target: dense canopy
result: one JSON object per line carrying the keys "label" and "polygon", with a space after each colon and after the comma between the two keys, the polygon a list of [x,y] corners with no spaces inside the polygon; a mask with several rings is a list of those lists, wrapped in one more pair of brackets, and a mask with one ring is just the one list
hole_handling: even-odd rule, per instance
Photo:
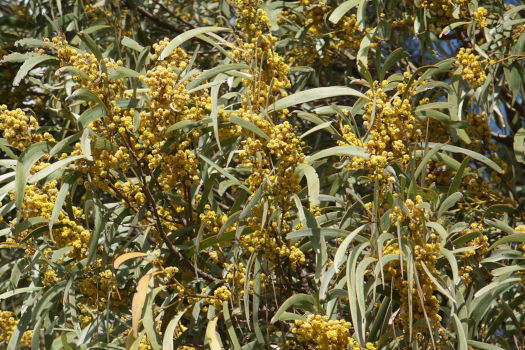
{"label": "dense canopy", "polygon": [[0,6],[0,349],[318,349],[322,350],[365,349],[521,349],[525,347],[525,73],[525,6],[516,1],[418,0],[296,0],[6,0]]}

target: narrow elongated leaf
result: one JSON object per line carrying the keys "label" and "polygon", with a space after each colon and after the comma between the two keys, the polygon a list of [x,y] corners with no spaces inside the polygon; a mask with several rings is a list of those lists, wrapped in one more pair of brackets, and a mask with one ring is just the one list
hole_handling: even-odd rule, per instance
{"label": "narrow elongated leaf", "polygon": [[[461,153],[466,155],[485,164],[490,167],[498,173],[502,173],[503,171],[500,166],[490,159],[485,156],[473,151],[463,148],[455,146],[449,145],[444,145],[440,148],[443,150],[455,153]],[[437,146],[439,144],[433,143],[429,143],[430,146],[433,147]]]}
{"label": "narrow elongated leaf", "polygon": [[459,200],[463,197],[463,194],[459,192],[455,192],[446,198],[441,205],[438,211],[438,218],[442,216],[444,212],[445,212],[454,206],[457,202]]}
{"label": "narrow elongated leaf", "polygon": [[252,123],[248,121],[233,115],[229,117],[231,118],[230,119],[233,123],[238,125],[245,129],[251,131],[260,137],[270,142],[270,138],[258,127]]}
{"label": "narrow elongated leaf", "polygon": [[312,155],[306,157],[306,162],[311,164],[313,162],[320,159],[332,156],[348,156],[357,157],[361,158],[368,159],[370,155],[361,147],[357,146],[335,146],[318,152]]}
{"label": "narrow elongated leaf", "polygon": [[241,350],[241,346],[234,328],[233,323],[231,318],[227,301],[223,301],[223,315],[224,319],[228,332],[228,333],[233,344],[233,348],[236,350]]}
{"label": "narrow elongated leaf", "polygon": [[44,287],[39,287],[33,286],[31,287],[26,287],[20,288],[13,290],[0,294],[0,300],[6,299],[13,296],[20,294],[30,293],[41,290]]}
{"label": "narrow elongated leaf", "polygon": [[132,49],[141,53],[144,49],[145,48],[134,40],[126,36],[124,36],[121,41],[121,44]]}
{"label": "narrow elongated leaf", "polygon": [[195,88],[205,81],[210,79],[216,76],[221,73],[223,73],[234,70],[238,70],[249,69],[248,65],[240,63],[233,64],[229,64],[221,65],[205,71],[198,75],[199,76],[188,84],[187,89],[190,90]]}
{"label": "narrow elongated leaf", "polygon": [[467,340],[468,345],[470,345],[478,349],[485,350],[504,350],[504,349],[498,346],[490,344],[472,340]]}
{"label": "narrow elongated leaf", "polygon": [[223,350],[216,333],[217,321],[218,323],[219,316],[216,316],[214,319],[209,321],[207,326],[206,329],[205,338],[208,343],[210,350]]}
{"label": "narrow elongated leaf", "polygon": [[140,73],[137,72],[129,68],[119,66],[119,67],[110,68],[108,71],[108,78],[111,80],[115,81],[120,79],[132,77],[132,78],[136,78],[140,77]]}
{"label": "narrow elongated leaf", "polygon": [[62,159],[54,163],[49,165],[36,173],[32,175],[27,179],[28,183],[34,183],[39,181],[45,178],[50,175],[54,172],[63,168],[69,164],[79,159],[85,158],[84,154],[77,156],[73,156]]}
{"label": "narrow elongated leaf", "polygon": [[269,112],[281,110],[292,106],[304,103],[326,98],[341,96],[353,96],[367,99],[366,95],[354,89],[340,86],[334,86],[332,87],[326,87],[316,88],[299,92],[296,93],[283,98],[277,101],[268,108]]}
{"label": "narrow elongated leaf", "polygon": [[138,336],[138,329],[140,321],[142,317],[142,312],[144,304],[147,294],[149,286],[149,282],[153,275],[152,273],[148,273],[140,278],[134,295],[132,301],[132,329],[134,337],[137,338]]}
{"label": "narrow elongated leaf", "polygon": [[208,27],[202,27],[193,29],[185,32],[179,35],[172,40],[170,42],[161,53],[158,59],[163,61],[167,57],[179,46],[186,41],[201,34],[212,32],[229,31],[232,30],[227,28],[221,27],[210,26]]}
{"label": "narrow elongated leaf", "polygon": [[126,261],[132,259],[139,257],[144,257],[148,255],[146,253],[138,252],[130,252],[121,255],[114,260],[113,266],[115,270],[118,270],[119,266]]}
{"label": "narrow elongated leaf", "polygon": [[525,164],[525,128],[520,128],[516,133],[514,136],[513,149],[514,147],[514,153],[517,161]]}
{"label": "narrow elongated leaf", "polygon": [[319,178],[315,169],[311,166],[307,164],[300,164],[297,166],[297,170],[305,174],[307,181],[308,197],[311,204],[315,206],[319,205],[319,195],[320,187]]}
{"label": "narrow elongated leaf", "polygon": [[290,308],[293,307],[309,308],[310,310],[315,304],[315,299],[311,295],[303,294],[295,294],[284,301],[270,321],[270,323],[274,323],[280,320],[281,315]]}
{"label": "narrow elongated leaf", "polygon": [[337,24],[339,21],[346,13],[359,4],[360,0],[349,0],[342,3],[333,11],[328,19],[334,24]]}
{"label": "narrow elongated leaf", "polygon": [[466,335],[460,320],[459,320],[458,316],[454,313],[453,315],[453,319],[456,330],[456,334],[458,350],[467,350],[468,348],[467,340]]}
{"label": "narrow elongated leaf", "polygon": [[183,316],[184,316],[185,312],[190,308],[188,307],[183,310],[179,311],[175,317],[169,322],[164,333],[162,348],[165,350],[173,350],[174,348],[174,344],[173,339],[175,331],[176,328],[180,320]]}
{"label": "narrow elongated leaf", "polygon": [[54,60],[58,59],[54,57],[49,55],[39,55],[35,56],[31,56],[24,61],[24,62],[17,73],[13,81],[13,86],[18,86],[23,78],[36,66],[39,64],[48,60]]}

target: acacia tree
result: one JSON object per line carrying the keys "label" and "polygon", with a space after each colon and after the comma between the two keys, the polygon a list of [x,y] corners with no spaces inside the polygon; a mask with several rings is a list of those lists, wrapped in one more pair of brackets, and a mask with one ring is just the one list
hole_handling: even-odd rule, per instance
{"label": "acacia tree", "polygon": [[0,347],[30,349],[222,349],[518,349],[525,346],[524,240],[525,86],[523,67],[525,39],[525,5],[492,1],[401,1],[329,0],[325,1],[197,0],[10,1],[0,7],[1,72],[0,89],[0,193],[2,217],[0,235]]}

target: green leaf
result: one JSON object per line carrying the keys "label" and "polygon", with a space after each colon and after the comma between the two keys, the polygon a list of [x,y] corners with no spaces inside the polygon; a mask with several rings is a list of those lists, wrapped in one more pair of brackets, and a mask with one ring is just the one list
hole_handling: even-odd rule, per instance
{"label": "green leaf", "polygon": [[217,235],[217,239],[220,239],[226,230],[230,227],[235,223],[239,221],[239,216],[240,218],[241,211],[238,211],[230,215],[219,231]]}
{"label": "green leaf", "polygon": [[136,51],[141,52],[144,50],[144,47],[138,43],[134,40],[126,36],[124,36],[121,41],[121,44]]}
{"label": "green leaf", "polygon": [[230,31],[232,30],[227,28],[221,27],[209,26],[207,27],[203,27],[192,29],[183,33],[172,39],[159,56],[158,60],[163,60],[167,57],[179,46],[186,41],[198,35],[211,32]]}
{"label": "green leaf", "polygon": [[404,58],[409,56],[409,54],[405,52],[402,48],[399,48],[395,50],[389,55],[380,71],[380,81],[384,79],[385,75],[390,69],[391,67]]}
{"label": "green leaf", "polygon": [[476,348],[484,350],[504,350],[504,349],[495,345],[493,345],[477,341],[471,340],[467,340],[468,345],[470,345]]}
{"label": "green leaf", "polygon": [[98,105],[94,108],[90,108],[85,111],[82,114],[78,120],[79,129],[81,130],[85,128],[90,124],[95,121],[104,116],[104,111],[101,105]]}
{"label": "green leaf", "polygon": [[39,181],[45,178],[50,175],[54,172],[79,159],[85,158],[85,155],[74,156],[65,158],[58,161],[46,167],[34,174],[29,177],[27,181],[29,183],[34,183]]}
{"label": "green leaf", "polygon": [[71,175],[63,182],[61,187],[55,200],[51,217],[48,224],[49,228],[49,232],[52,232],[52,228],[54,224],[58,219],[64,202],[70,190],[74,183],[76,183],[81,175],[77,173]]}
{"label": "green leaf", "polygon": [[0,59],[0,63],[13,62],[23,62],[27,60],[28,58],[33,57],[40,56],[39,54],[33,53],[26,53],[22,54],[22,53],[15,52],[4,56],[3,56],[1,61]]}
{"label": "green leaf", "polygon": [[459,200],[463,197],[463,194],[459,192],[455,192],[446,198],[440,206],[438,212],[438,218],[439,218],[448,210],[454,206],[457,202]]}
{"label": "green leaf", "polygon": [[277,101],[268,107],[268,112],[277,111],[296,105],[321,99],[339,96],[353,96],[367,99],[366,95],[354,89],[340,86],[335,86],[331,87],[322,87],[298,92],[283,98]]}
{"label": "green leaf", "polygon": [[0,293],[0,300],[6,299],[13,296],[20,294],[30,293],[41,290],[44,287],[39,287],[34,286],[30,287],[26,287],[20,288],[2,293],[1,295]]}
{"label": "green leaf", "polygon": [[420,162],[418,166],[415,171],[409,186],[408,193],[411,194],[413,193],[416,185],[416,182],[420,175],[426,167],[428,162],[439,150],[443,148],[443,145],[437,144],[436,146],[431,148],[430,151],[428,151]]}
{"label": "green leaf", "polygon": [[182,120],[170,126],[165,132],[165,134],[167,134],[173,131],[189,127],[189,128],[193,128],[201,125],[201,121],[183,120]]}
{"label": "green leaf", "polygon": [[54,45],[50,42],[46,42],[42,40],[33,38],[23,38],[25,39],[18,40],[15,42],[15,46],[19,46],[38,47],[51,47]]}
{"label": "green leaf", "polygon": [[224,319],[228,332],[228,333],[233,344],[233,348],[236,350],[241,350],[241,346],[234,328],[233,323],[231,318],[227,301],[223,301],[223,315]]}
{"label": "green leaf", "polygon": [[174,348],[173,338],[174,336],[175,330],[180,320],[184,315],[189,308],[190,307],[188,307],[183,310],[179,311],[175,317],[169,322],[164,333],[163,341],[162,345],[162,349],[167,350],[173,350]]}
{"label": "green leaf", "polygon": [[108,114],[110,114],[108,108],[96,94],[89,90],[84,88],[81,88],[76,90],[65,100],[83,100],[87,102],[93,102],[98,105],[102,106],[107,113]]}
{"label": "green leaf", "polygon": [[421,265],[423,268],[425,272],[430,279],[437,288],[438,291],[445,296],[457,307],[457,303],[456,300],[450,292],[438,282],[438,280],[432,274],[428,269],[426,265],[423,261],[421,261]]}
{"label": "green leaf", "polygon": [[368,57],[369,51],[371,44],[372,39],[375,35],[377,28],[374,28],[365,35],[361,41],[359,49],[357,55],[358,69],[361,74],[367,74],[363,73],[368,69],[362,69],[368,67]]}
{"label": "green leaf", "polygon": [[303,294],[296,294],[286,299],[276,312],[270,321],[272,324],[282,319],[279,318],[283,315],[283,313],[292,307],[303,308],[313,310],[313,308],[316,304],[315,299],[311,295]]}
{"label": "green leaf", "polygon": [[266,343],[259,323],[259,314],[261,294],[261,255],[257,254],[255,258],[254,274],[253,279],[253,300],[252,307],[253,321],[253,325],[257,341],[261,345]]}
{"label": "green leaf", "polygon": [[451,24],[445,27],[440,34],[439,37],[440,38],[444,35],[446,35],[456,28],[458,27],[472,23],[473,22],[460,21]]}
{"label": "green leaf", "polygon": [[331,126],[332,122],[333,121],[329,121],[324,123],[323,123],[316,126],[303,133],[300,137],[301,139],[319,130],[325,129]]}
{"label": "green leaf", "polygon": [[461,322],[456,314],[454,312],[453,316],[453,319],[456,330],[456,336],[458,343],[458,350],[468,350],[467,339],[462,325]]}
{"label": "green leaf", "polygon": [[454,285],[458,285],[456,284],[459,283],[459,272],[458,267],[457,260],[454,255],[451,251],[445,248],[441,248],[440,252],[448,260],[451,267],[453,278]]}
{"label": "green leaf", "polygon": [[270,138],[258,127],[252,123],[248,121],[233,115],[231,115],[230,118],[231,122],[242,127],[243,128],[253,132],[254,133],[260,137],[270,142]]}
{"label": "green leaf", "polygon": [[311,204],[315,206],[319,205],[319,195],[320,187],[319,178],[315,169],[311,166],[307,164],[297,164],[297,170],[305,175],[307,180],[308,197]]}
{"label": "green leaf", "polygon": [[188,84],[187,89],[190,90],[195,88],[199,86],[203,82],[212,78],[219,74],[234,70],[248,69],[250,68],[247,64],[237,63],[235,64],[229,64],[221,65],[205,71],[199,74],[197,78]]}
{"label": "green leaf", "polygon": [[36,66],[41,63],[48,60],[54,60],[58,59],[54,57],[49,55],[38,55],[36,56],[29,56],[24,62],[17,73],[13,81],[13,86],[18,86],[21,81],[29,72],[31,70]]}
{"label": "green leaf", "polygon": [[123,67],[117,66],[119,67],[114,67],[109,69],[108,72],[108,78],[113,81],[114,81],[125,78],[139,78],[141,74],[129,68]]}
{"label": "green leaf", "polygon": [[506,236],[498,240],[489,247],[489,251],[500,245],[512,242],[518,242],[522,243],[525,242],[525,233],[517,233]]}
{"label": "green leaf", "polygon": [[447,195],[447,196],[451,196],[450,195],[458,190],[462,182],[464,172],[466,168],[470,161],[470,158],[467,156],[463,161],[454,178],[448,190]]}
{"label": "green leaf", "polygon": [[103,60],[103,56],[96,43],[93,39],[88,33],[84,32],[80,32],[79,31],[78,36],[87,47],[95,56],[98,61],[102,66],[102,71],[105,72],[105,65]]}
{"label": "green leaf", "polygon": [[369,159],[369,154],[367,154],[363,147],[355,146],[335,146],[318,152],[312,155],[306,157],[306,162],[310,164],[315,161],[324,158],[334,156],[349,156],[362,158]]}
{"label": "green leaf", "polygon": [[90,265],[93,261],[95,259],[95,255],[97,250],[99,238],[103,228],[103,223],[107,221],[102,216],[99,206],[95,203],[91,201],[94,214],[94,225],[90,239],[88,249],[88,253],[86,266]]}
{"label": "green leaf", "polygon": [[513,149],[514,147],[514,153],[517,161],[525,164],[525,128],[520,128],[516,133],[514,136]]}
{"label": "green leaf", "polygon": [[342,3],[333,11],[328,19],[334,24],[337,24],[339,21],[346,13],[359,4],[360,0],[349,0]]}
{"label": "green leaf", "polygon": [[347,250],[349,245],[354,239],[368,224],[364,224],[354,230],[347,235],[339,246],[334,257],[333,261],[333,265],[335,270],[338,271],[338,270],[345,260]]}
{"label": "green leaf", "polygon": [[[490,159],[485,156],[473,151],[463,148],[455,146],[449,145],[443,145],[441,148],[442,150],[455,153],[461,153],[466,155],[485,164],[490,167],[497,172],[501,174],[503,171],[500,166]],[[440,144],[436,143],[429,143],[430,147],[434,147]]]}
{"label": "green leaf", "polygon": [[244,190],[249,193],[251,193],[251,192],[248,188],[232,175],[223,168],[218,165],[208,158],[201,154],[199,154],[199,158],[200,156],[204,161],[210,165],[210,168],[212,168],[216,170],[227,178],[235,182],[235,184]]}

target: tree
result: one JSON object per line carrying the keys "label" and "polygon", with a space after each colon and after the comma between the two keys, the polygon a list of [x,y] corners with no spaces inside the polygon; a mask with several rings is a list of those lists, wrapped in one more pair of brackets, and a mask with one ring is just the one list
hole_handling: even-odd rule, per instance
{"label": "tree", "polygon": [[1,214],[0,347],[13,348],[150,349],[260,349],[518,349],[525,346],[524,277],[525,240],[524,209],[525,117],[524,86],[525,5],[492,1],[277,1],[243,0],[11,1],[1,7],[2,79],[0,83]]}

